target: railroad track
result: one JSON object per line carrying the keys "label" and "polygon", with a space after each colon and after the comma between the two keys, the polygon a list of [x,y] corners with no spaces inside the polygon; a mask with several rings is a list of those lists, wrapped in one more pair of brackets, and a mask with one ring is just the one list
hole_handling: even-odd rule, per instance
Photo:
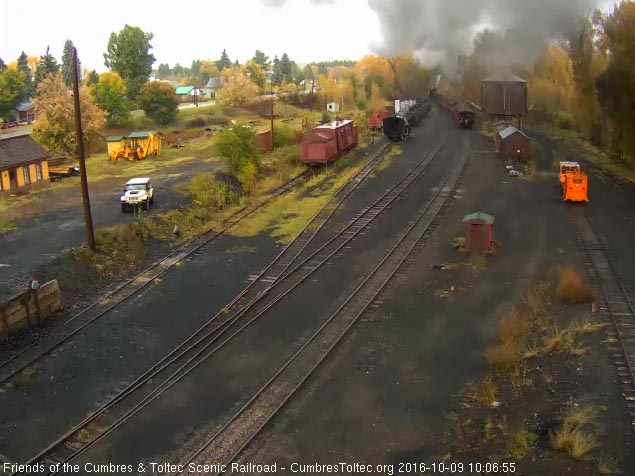
{"label": "railroad track", "polygon": [[[100,416],[112,411],[112,407],[119,403],[170,366],[183,360],[188,353],[212,334],[218,331],[219,325],[210,332],[196,340],[215,320],[226,315],[232,309],[240,305],[241,311],[248,307],[250,303],[244,303],[244,299],[249,293],[254,294],[253,290],[264,283],[269,287],[273,285],[267,277],[273,268],[283,272],[292,264],[297,256],[304,250],[311,240],[323,227],[328,219],[340,206],[381,161],[391,144],[384,144],[352,178],[343,185],[323,207],[319,210],[305,227],[296,237],[243,291],[219,312],[213,316],[191,336],[141,376],[114,395],[87,418],[81,422],[63,436],[36,455],[31,461],[43,461],[49,463],[67,461],[80,454],[77,447],[77,442],[73,443],[73,436],[92,423]],[[113,415],[108,415],[106,419],[113,420]],[[105,423],[100,420],[100,426]]]}
{"label": "railroad track", "polygon": [[[83,323],[69,330],[60,338],[52,343],[48,343],[34,356],[28,357],[0,375],[0,384],[5,382],[58,347],[80,331],[106,314],[115,307],[134,295],[153,282],[176,264],[194,253],[207,244],[219,237],[242,220],[265,206],[278,197],[288,192],[309,175],[310,171],[306,170],[289,181],[270,191],[266,199],[255,205],[242,207],[226,219],[219,230],[210,229],[190,239],[169,254],[118,286],[63,323],[61,328],[65,328],[78,319],[83,317]],[[0,364],[0,369],[5,369],[11,364],[16,362],[26,353],[38,347],[38,342],[27,347]]]}
{"label": "railroad track", "polygon": [[[186,469],[190,463],[213,465],[228,467],[254,439],[326,358],[402,267],[420,245],[420,241],[430,234],[447,208],[445,204],[454,194],[467,162],[467,147],[465,146],[442,184],[413,222],[398,238],[395,244],[346,300],[299,349],[284,364],[237,412],[221,425],[188,457],[180,463]],[[184,470],[173,474],[185,474]],[[222,474],[224,470],[212,474]]]}
{"label": "railroad track", "polygon": [[[205,326],[165,358],[92,414],[31,459],[30,464],[38,462],[54,463],[72,461],[127,421],[209,358],[278,302],[289,294],[358,235],[383,211],[388,207],[429,167],[441,147],[438,143],[422,161],[415,166],[370,206],[366,208],[332,238],[299,262],[295,267],[291,267],[329,218],[356,187],[347,183],[336,195],[337,199],[324,207],[297,237],[244,291],[209,322],[221,321],[214,328],[203,334]],[[380,161],[382,157],[370,161],[350,183],[359,184]],[[80,443],[77,435],[90,426],[100,429],[97,435],[89,442]],[[269,293],[291,277],[295,279],[274,296]],[[320,254],[320,266],[306,265]],[[231,334],[215,346],[207,350],[227,334]],[[247,315],[247,311],[254,311],[256,315]],[[236,308],[236,312],[228,314],[231,308]],[[244,297],[255,296],[247,302]],[[382,156],[384,149],[378,152],[378,156]]]}
{"label": "railroad track", "polygon": [[628,407],[631,424],[635,429],[635,309],[624,284],[618,275],[610,259],[608,251],[601,240],[595,234],[584,209],[580,207],[572,207],[573,220],[577,229],[576,239],[580,248],[589,279],[597,297],[597,302],[600,315],[609,323],[609,343],[611,356],[614,362],[622,387],[622,391]]}
{"label": "railroad track", "polygon": [[[220,230],[211,229],[192,238],[168,255],[125,282],[66,321],[61,327],[64,328],[78,318],[83,317],[83,323],[68,330],[63,336],[51,343],[46,343],[37,349],[38,343],[29,346],[0,364],[0,384],[4,383],[50,353],[86,327],[102,317],[117,306],[143,289],[179,262],[192,255],[205,245],[216,239],[239,222],[270,203],[278,197],[291,190],[312,172],[306,170],[289,181],[270,191],[267,198],[254,206],[245,206],[238,210],[225,221]],[[258,278],[279,264],[282,256],[292,252],[294,247],[301,249],[310,241],[312,227],[318,232],[342,203],[372,171],[382,159],[390,144],[384,144],[366,163],[358,173],[341,187],[332,197],[338,200],[331,199],[316,214],[299,234],[272,262],[261,274]],[[246,287],[226,308],[230,308],[246,295],[256,283]],[[27,352],[34,350],[34,355],[21,359]]]}

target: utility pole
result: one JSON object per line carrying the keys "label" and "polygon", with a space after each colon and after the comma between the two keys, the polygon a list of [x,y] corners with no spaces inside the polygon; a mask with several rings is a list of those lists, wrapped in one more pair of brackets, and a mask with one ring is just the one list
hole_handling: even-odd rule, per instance
{"label": "utility pole", "polygon": [[92,219],[88,187],[85,158],[85,154],[81,118],[78,71],[77,62],[77,53],[76,48],[73,48],[72,61],[71,66],[73,73],[73,92],[76,130],[76,137],[78,148],[79,161],[81,178],[81,185],[83,201],[84,214],[87,236],[88,247],[91,251],[96,252],[96,247]]}
{"label": "utility pole", "polygon": [[274,146],[274,104],[273,83],[273,76],[270,85],[271,83],[271,106],[270,110],[271,132],[271,149],[273,152]]}

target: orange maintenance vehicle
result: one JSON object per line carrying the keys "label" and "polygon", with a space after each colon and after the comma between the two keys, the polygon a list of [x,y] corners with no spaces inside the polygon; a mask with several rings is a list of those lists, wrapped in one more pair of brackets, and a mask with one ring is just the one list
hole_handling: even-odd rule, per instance
{"label": "orange maintenance vehicle", "polygon": [[559,179],[561,184],[565,184],[565,175],[568,173],[582,173],[581,168],[579,163],[577,162],[564,161],[559,163]]}
{"label": "orange maintenance vehicle", "polygon": [[581,202],[588,202],[588,178],[586,174],[582,172],[579,163],[575,162],[560,162],[559,172],[559,179],[562,186],[564,201]]}

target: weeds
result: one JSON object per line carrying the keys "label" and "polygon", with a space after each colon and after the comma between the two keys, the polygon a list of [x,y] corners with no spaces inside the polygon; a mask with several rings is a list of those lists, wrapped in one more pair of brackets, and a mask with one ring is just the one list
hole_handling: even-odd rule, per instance
{"label": "weeds", "polygon": [[513,434],[508,443],[508,451],[511,457],[515,459],[522,459],[527,455],[538,438],[537,434],[527,431],[523,429]]}
{"label": "weeds", "polygon": [[495,379],[490,375],[486,375],[480,383],[472,383],[468,385],[469,388],[466,396],[473,402],[486,406],[493,406],[497,401],[498,393],[499,391]]}
{"label": "weeds", "polygon": [[16,231],[18,228],[17,224],[14,221],[10,220],[0,220],[0,235],[2,235],[10,233]]}
{"label": "weeds", "polygon": [[593,433],[583,430],[587,427],[592,426],[596,423],[598,416],[598,412],[597,408],[590,406],[581,406],[571,405],[568,409],[562,420],[561,428],[551,433],[551,445],[555,450],[565,452],[575,459],[580,460],[586,459],[589,453],[594,450],[598,446]]}
{"label": "weeds", "polygon": [[588,303],[594,301],[595,297],[589,285],[576,270],[568,266],[566,266],[559,269],[558,278],[557,293],[563,303],[571,305],[577,304]]}
{"label": "weeds", "polygon": [[612,458],[607,458],[604,456],[600,456],[598,463],[598,470],[599,474],[604,475],[618,475],[623,473],[617,466],[616,461]]}

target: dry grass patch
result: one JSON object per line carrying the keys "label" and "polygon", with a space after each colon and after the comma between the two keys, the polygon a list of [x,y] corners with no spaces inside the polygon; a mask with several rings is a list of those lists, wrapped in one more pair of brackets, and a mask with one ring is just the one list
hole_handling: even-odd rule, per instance
{"label": "dry grass patch", "polygon": [[494,347],[491,347],[485,350],[484,355],[485,359],[492,370],[500,374],[508,372],[518,367],[523,358],[524,348],[514,341],[507,344],[500,344]]}
{"label": "dry grass patch", "polygon": [[598,445],[592,432],[584,429],[594,426],[599,415],[598,408],[591,406],[582,406],[570,405],[562,419],[561,428],[551,433],[551,445],[555,450],[568,453],[573,458],[579,460],[587,459],[589,455]]}
{"label": "dry grass patch", "polygon": [[557,293],[563,303],[572,305],[592,302],[596,299],[590,286],[574,268],[568,266],[560,268],[558,272],[558,278]]}
{"label": "dry grass patch", "polygon": [[603,323],[593,323],[589,320],[585,320],[580,323],[577,323],[572,326],[572,331],[578,334],[593,334],[601,331],[605,329],[607,325]]}
{"label": "dry grass patch", "polygon": [[544,340],[545,344],[545,349],[547,352],[558,351],[563,351],[570,348],[573,343],[573,338],[572,333],[570,329],[561,329],[557,326],[553,326],[550,334],[546,336]]}
{"label": "dry grass patch", "polygon": [[468,390],[466,394],[467,397],[471,402],[480,404],[486,406],[491,406],[497,402],[499,390],[495,380],[492,375],[487,375],[478,383],[473,382],[468,384]]}
{"label": "dry grass patch", "polygon": [[616,461],[612,458],[608,458],[604,456],[600,456],[598,463],[598,470],[599,474],[604,475],[618,475],[623,473],[617,466]]}
{"label": "dry grass patch", "polygon": [[73,253],[74,258],[79,261],[85,261],[94,267],[100,274],[108,276],[118,276],[138,267],[142,262],[145,255],[144,244],[147,238],[147,229],[141,223],[129,223],[98,229],[94,235],[98,252],[94,253],[86,247],[74,248]]}

